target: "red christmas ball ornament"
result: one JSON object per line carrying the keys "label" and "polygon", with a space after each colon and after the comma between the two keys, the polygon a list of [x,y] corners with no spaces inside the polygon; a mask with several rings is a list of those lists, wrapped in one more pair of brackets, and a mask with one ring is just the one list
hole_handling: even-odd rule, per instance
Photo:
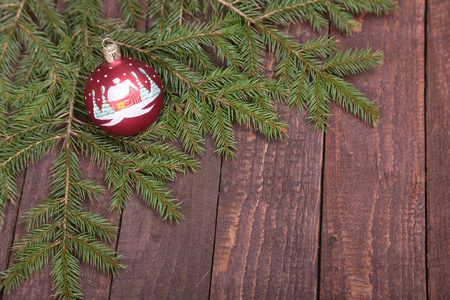
{"label": "red christmas ball ornament", "polygon": [[[164,95],[161,80],[154,70],[145,63],[136,59],[122,57],[118,48],[117,44],[113,43],[102,47],[106,62],[98,66],[92,73],[87,81],[85,89],[85,102],[86,108],[91,119],[102,129],[109,133],[120,136],[128,136],[135,135],[143,131],[155,122],[163,106]],[[105,39],[103,43],[108,40],[112,39]]]}

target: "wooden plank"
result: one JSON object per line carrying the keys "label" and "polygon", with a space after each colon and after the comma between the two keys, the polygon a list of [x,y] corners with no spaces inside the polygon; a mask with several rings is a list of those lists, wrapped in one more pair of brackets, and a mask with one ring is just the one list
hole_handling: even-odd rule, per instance
{"label": "wooden plank", "polygon": [[120,18],[122,14],[118,1],[110,0],[103,0],[103,9],[102,13],[104,18],[106,19],[113,18]]}
{"label": "wooden plank", "polygon": [[202,166],[197,174],[189,173],[183,176],[179,176],[170,186],[173,191],[174,196],[182,201],[182,209],[185,219],[178,224],[171,224],[164,221],[138,198],[130,201],[123,215],[118,246],[118,251],[125,256],[123,261],[128,267],[112,280],[111,299],[207,299],[209,292],[210,274],[214,240],[214,231],[219,184],[221,160],[214,152],[213,141],[208,137],[206,147],[206,153],[201,160]]}
{"label": "wooden plank", "polygon": [[0,227],[0,272],[5,270],[9,262],[10,252],[9,254],[11,244],[14,234],[15,227],[17,219],[18,207],[17,205],[13,205],[10,203],[8,203],[4,211],[4,217],[3,221],[4,223],[2,227]]}
{"label": "wooden plank", "polygon": [[[85,299],[108,299],[110,291],[110,287],[112,276],[106,273],[93,269],[89,264],[82,263],[82,274],[81,281],[82,289]],[[108,191],[100,196],[99,201],[89,202],[85,203],[87,210],[101,215],[106,218],[117,227],[119,227],[120,215],[116,212],[111,212],[109,209],[109,201],[112,194]],[[80,157],[80,164],[82,168],[82,173],[85,179],[93,181],[104,186],[104,171],[97,168],[88,158]],[[107,245],[115,250],[117,242],[116,238],[113,238]]]}
{"label": "wooden plank", "polygon": [[[27,173],[26,180],[22,197],[23,201],[20,207],[20,215],[27,211],[33,206],[39,203],[50,194],[50,186],[48,182],[42,182],[42,178],[50,178],[50,169],[57,155],[57,150],[35,165],[31,167]],[[4,297],[3,299],[43,299],[52,298],[50,268],[48,267],[42,271],[31,279],[22,284],[18,290]],[[83,263],[81,283],[83,288],[85,299],[107,299],[110,291],[111,276],[107,274],[100,272]],[[120,217],[117,213],[111,213],[109,210],[109,203],[110,193],[104,193],[97,202],[90,203],[86,203],[88,210],[102,215],[110,220],[114,225],[118,226]],[[90,180],[103,184],[104,173],[91,163],[89,159],[83,157],[79,157],[84,178]],[[120,16],[118,4],[114,1],[109,1],[113,4],[105,3],[105,16]],[[25,226],[22,224],[17,226],[16,234],[14,238],[16,241],[25,234]],[[58,1],[57,6],[60,13],[66,7],[66,3]],[[114,249],[117,241],[113,238],[109,245]]]}
{"label": "wooden plank", "polygon": [[[57,155],[57,151],[55,151],[36,164],[30,167],[27,174],[20,207],[13,207],[9,206],[5,212],[7,219],[3,228],[0,232],[2,238],[0,248],[1,257],[0,266],[0,270],[5,269],[8,261],[10,266],[13,258],[9,259],[8,249],[11,244],[11,240],[18,210],[20,215],[27,211],[33,206],[37,204],[50,194],[50,186],[48,182],[43,182],[42,178],[50,178],[50,169]],[[51,287],[50,268],[48,267],[21,285],[18,290],[14,291],[9,295],[4,295],[3,299],[51,299],[52,292]],[[110,288],[111,276],[93,269],[89,265],[82,264],[82,279],[81,283],[83,287],[84,295],[86,299],[108,299]],[[89,210],[102,215],[109,219],[113,224],[119,225],[119,214],[109,212],[108,205],[110,194],[106,193],[96,202],[88,204]],[[85,178],[102,184],[104,173],[97,168],[86,158],[80,157],[80,162]],[[119,7],[115,1],[109,1],[105,3],[104,17],[116,17],[120,16],[120,12]],[[26,233],[25,224],[18,224],[15,231],[14,241],[16,241]],[[57,0],[57,7],[60,12],[65,8],[66,4]],[[113,239],[110,245],[114,248],[117,240]]]}
{"label": "wooden plank", "polygon": [[[49,180],[41,180],[44,178],[51,178],[51,168],[58,155],[58,151],[54,151],[46,156],[41,160],[27,168],[20,205],[19,210],[19,217],[36,205],[49,196],[51,188]],[[52,286],[49,267],[44,267],[40,272],[21,284],[17,290],[13,290],[10,294],[4,294],[2,300],[25,299],[51,299],[52,292],[51,290]],[[14,243],[26,234],[26,223],[17,223],[14,236]],[[9,267],[13,262],[13,257],[10,258]]]}
{"label": "wooden plank", "polygon": [[[112,276],[110,275],[94,269],[90,266],[83,263],[82,266],[82,277],[81,279],[82,289],[85,299],[108,299],[110,291]],[[111,223],[118,227],[120,226],[120,215],[116,212],[109,212],[109,200],[111,196],[110,192],[107,193],[103,194],[97,202],[87,204],[89,211],[100,214],[110,220]],[[104,185],[104,171],[99,169],[95,166],[86,158],[80,158],[80,163],[82,167],[83,173],[86,179],[91,180],[97,183]],[[121,14],[119,5],[117,1],[109,0],[103,2],[103,18],[119,18]],[[107,245],[114,249],[117,247],[117,236]]]}
{"label": "wooden plank", "polygon": [[282,141],[267,142],[256,133],[240,128],[235,132],[238,142],[237,157],[223,166],[218,215],[212,286],[211,295],[212,299],[315,299],[317,290],[318,270],[318,237],[320,222],[320,189],[323,143],[323,133],[314,133],[303,117],[298,119],[296,111],[288,113],[284,107],[281,111],[282,119],[290,121],[289,138]]}
{"label": "wooden plank", "polygon": [[[123,13],[117,0],[103,0],[104,7],[103,12],[103,16],[105,19],[112,18],[122,18],[122,13]],[[143,13],[141,22],[140,23],[137,27],[136,29],[140,31],[146,31],[147,21],[145,18],[145,13],[147,6],[148,0],[139,0],[139,4],[140,3],[144,13]],[[114,37],[109,37],[112,38]]]}
{"label": "wooden plank", "polygon": [[[0,271],[4,271],[12,264],[13,256],[10,249],[14,242],[18,240],[25,232],[25,224],[19,225],[20,219],[20,215],[27,211],[35,204],[39,203],[38,198],[46,192],[44,191],[49,191],[49,188],[40,184],[38,187],[38,192],[30,194],[30,178],[36,178],[36,168],[38,169],[39,179],[37,182],[41,183],[41,178],[40,176],[50,175],[50,172],[46,173],[40,172],[39,168],[45,168],[48,166],[44,161],[31,167],[29,177],[26,176],[26,170],[22,172],[17,181],[18,190],[20,191],[20,195],[16,205],[7,204],[4,213],[4,224],[2,228],[0,225]],[[12,296],[4,295],[0,290],[0,299],[7,299]],[[25,182],[25,178],[28,179],[26,188],[24,188]],[[30,289],[33,284],[23,288],[25,289]],[[37,197],[30,201],[30,196]],[[12,294],[19,294],[19,292],[17,291]],[[24,199],[24,203],[22,205],[22,199]],[[46,276],[41,276],[38,278],[43,278]],[[20,293],[25,295],[27,293]]]}
{"label": "wooden plank", "polygon": [[[46,156],[37,163],[29,167],[26,174],[19,210],[19,215],[22,215],[50,195],[50,186],[49,182],[42,181],[42,178],[50,178],[51,174],[50,170],[60,150],[57,150]],[[53,292],[51,291],[52,285],[52,281],[50,275],[50,268],[46,267],[36,275],[29,280],[24,282],[20,287],[9,295],[4,295],[3,300],[8,299],[51,299]],[[108,298],[111,279],[109,275],[99,272],[87,265],[82,264],[82,278],[81,282],[86,299],[104,299]],[[109,212],[109,199],[110,195],[106,193],[96,202],[90,203],[86,203],[89,211],[101,214],[105,217],[110,219],[112,223],[118,225],[119,221],[119,214]],[[103,183],[103,172],[93,165],[88,159],[81,157],[80,162],[85,178],[99,183]],[[18,241],[26,233],[25,224],[18,223],[15,230],[14,241]],[[110,246],[115,247],[116,241],[112,239]],[[8,260],[11,266],[13,257]],[[7,243],[1,244],[2,249]],[[2,236],[2,240],[7,238]],[[15,220],[14,215],[11,219]]]}
{"label": "wooden plank", "polygon": [[[383,50],[385,54],[385,65],[372,72],[351,79],[370,99],[379,99],[381,117],[378,127],[372,128],[335,106],[326,137],[322,238],[321,247],[321,261],[320,298],[327,299],[422,299],[426,299],[425,238],[424,93],[424,0],[399,1],[400,11],[384,17],[366,16],[362,22],[362,32],[348,38],[343,38],[342,48],[354,47],[363,48],[369,45]],[[338,33],[333,30],[332,35]]]}
{"label": "wooden plank", "polygon": [[428,289],[430,299],[450,299],[450,183],[450,108],[449,104],[450,94],[450,70],[449,65],[450,57],[449,53],[450,43],[450,21],[449,17],[450,7],[450,2],[446,0],[429,0],[427,6],[427,93],[426,98],[427,144],[427,200],[428,222],[427,226],[428,234],[427,238],[428,256]]}
{"label": "wooden plank", "polygon": [[[13,241],[16,224],[18,220],[18,214],[20,203],[20,195],[16,202],[16,206],[9,202],[3,212],[4,216],[3,220],[3,224],[0,224],[0,272],[5,270],[9,264],[10,256],[10,249]],[[20,175],[16,183],[20,194],[22,190],[24,182],[24,177],[25,171],[20,174]],[[1,293],[0,298],[1,300]]]}
{"label": "wooden plank", "polygon": [[[177,225],[166,223],[137,197],[131,201],[123,215],[118,246],[118,252],[124,255],[123,261],[128,266],[112,282],[110,299],[204,299],[208,298],[210,283],[210,274],[214,240],[214,235],[217,201],[219,186],[221,160],[214,152],[213,141],[208,137],[206,147],[206,155],[201,159],[202,165],[200,171],[196,174],[189,173],[178,177],[175,182],[170,184],[169,188],[173,190],[173,195],[182,201],[182,211],[186,218]],[[144,7],[145,1],[141,1]]]}
{"label": "wooden plank", "polygon": [[[211,299],[315,299],[317,292],[318,268],[318,248],[320,220],[320,195],[323,143],[323,132],[311,132],[311,126],[302,115],[299,119],[297,110],[290,111],[284,106],[278,108],[282,120],[289,122],[288,138],[278,141],[267,141],[256,132],[241,128],[236,128],[236,138],[238,142],[237,157],[223,165],[217,224],[211,293]],[[289,30],[291,34],[297,35],[302,42],[314,34],[310,28],[293,26]],[[273,69],[272,62],[268,62],[268,73]]]}

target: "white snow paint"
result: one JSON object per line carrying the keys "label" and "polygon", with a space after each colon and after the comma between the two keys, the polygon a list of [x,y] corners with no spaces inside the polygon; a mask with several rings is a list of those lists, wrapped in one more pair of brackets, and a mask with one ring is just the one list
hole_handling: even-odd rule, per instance
{"label": "white snow paint", "polygon": [[[138,90],[142,101],[133,105],[111,113],[108,112],[102,108],[102,112],[97,106],[97,113],[94,106],[94,115],[98,113],[101,115],[105,113],[108,114],[95,118],[99,120],[110,121],[106,123],[101,126],[113,126],[120,123],[122,120],[141,116],[151,111],[154,105],[154,101],[161,92],[160,88],[156,84],[143,69],[139,69],[147,78],[150,82],[150,91],[142,85],[138,79],[137,80],[139,88],[128,79],[121,82],[121,78],[115,78],[111,81],[116,85],[110,87],[107,91],[108,102],[123,99],[129,95],[130,88]],[[136,76],[136,74],[132,72],[132,76]],[[94,104],[96,105],[94,100]]]}

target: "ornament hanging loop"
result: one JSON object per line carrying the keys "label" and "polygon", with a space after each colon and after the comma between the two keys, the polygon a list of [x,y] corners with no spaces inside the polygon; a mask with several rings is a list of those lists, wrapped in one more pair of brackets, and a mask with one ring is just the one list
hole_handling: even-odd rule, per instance
{"label": "ornament hanging loop", "polygon": [[[103,52],[105,60],[109,63],[111,63],[115,60],[120,60],[121,58],[121,54],[118,45],[114,43],[114,41],[110,38],[105,38],[102,42]],[[110,40],[111,44],[107,44],[105,47],[105,42]]]}

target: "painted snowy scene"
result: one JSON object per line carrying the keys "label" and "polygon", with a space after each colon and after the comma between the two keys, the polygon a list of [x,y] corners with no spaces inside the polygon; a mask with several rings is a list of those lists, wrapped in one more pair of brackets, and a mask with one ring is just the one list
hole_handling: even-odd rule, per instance
{"label": "painted snowy scene", "polygon": [[111,81],[115,84],[106,91],[104,86],[101,86],[101,96],[102,102],[101,109],[97,104],[95,97],[95,93],[92,89],[93,112],[96,119],[100,120],[109,121],[101,126],[113,126],[119,123],[126,118],[134,118],[145,114],[151,111],[154,105],[149,106],[161,92],[160,88],[155,83],[142,68],[137,69],[147,77],[148,82],[150,82],[150,91],[145,87],[134,72],[131,72],[131,76],[136,80],[137,86],[128,79],[121,81],[120,78],[115,78]]}

